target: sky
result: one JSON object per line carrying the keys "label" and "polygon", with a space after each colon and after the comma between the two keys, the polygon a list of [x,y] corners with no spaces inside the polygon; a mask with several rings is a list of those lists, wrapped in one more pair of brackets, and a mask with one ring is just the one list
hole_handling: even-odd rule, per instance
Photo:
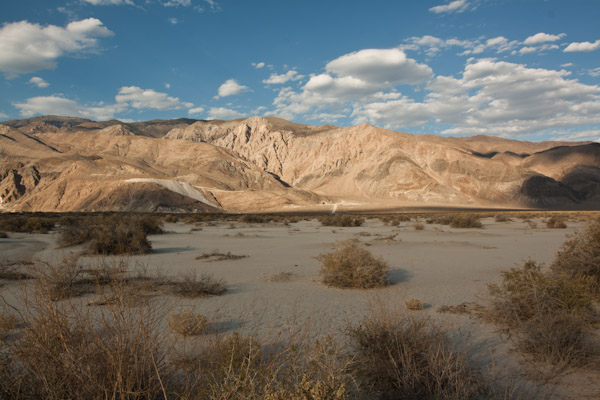
{"label": "sky", "polygon": [[232,119],[253,116],[275,116],[301,123],[346,126],[368,124],[410,133],[450,136],[490,135],[523,140],[600,140],[600,2],[596,0],[385,0],[305,0],[301,1],[269,0],[8,0],[0,2],[0,121],[52,114],[101,120],[118,119],[125,122],[175,118]]}

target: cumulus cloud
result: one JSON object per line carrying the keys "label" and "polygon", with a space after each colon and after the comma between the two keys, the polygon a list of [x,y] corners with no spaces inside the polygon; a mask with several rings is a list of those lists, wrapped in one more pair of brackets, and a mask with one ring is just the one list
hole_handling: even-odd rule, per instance
{"label": "cumulus cloud", "polygon": [[455,0],[445,5],[435,6],[430,8],[429,11],[437,14],[446,13],[452,13],[454,12],[459,13],[463,12],[469,8],[469,3],[465,0]]}
{"label": "cumulus cloud", "polygon": [[264,66],[265,68],[265,63],[263,62],[257,62],[259,63],[252,62],[251,64],[254,68],[259,69],[263,68]]}
{"label": "cumulus cloud", "polygon": [[246,115],[235,110],[222,107],[214,107],[209,109],[208,114],[208,120],[215,119],[228,120],[240,118],[245,117]]}
{"label": "cumulus cloud", "polygon": [[296,81],[301,79],[305,76],[300,74],[295,70],[291,70],[283,74],[271,74],[269,78],[262,81],[263,83],[268,84],[283,84],[289,81]]}
{"label": "cumulus cloud", "polygon": [[204,112],[204,108],[202,107],[195,107],[197,108],[192,108],[188,110],[188,114],[190,115],[203,113]]}
{"label": "cumulus cloud", "polygon": [[132,0],[81,0],[85,3],[91,4],[94,5],[124,5],[122,4],[130,5],[134,5],[134,4]]}
{"label": "cumulus cloud", "polygon": [[46,96],[44,97],[37,97],[29,98],[26,102],[12,104],[19,110],[22,117],[31,117],[35,115],[60,115],[87,118],[95,120],[106,120],[113,119],[116,113],[122,112],[126,109],[126,105],[122,104],[106,105],[99,105],[85,106],[80,104],[73,100],[57,96]]}
{"label": "cumulus cloud", "polygon": [[558,41],[559,40],[567,34],[563,33],[562,33],[558,35],[549,34],[541,32],[524,39],[526,40],[522,44],[529,45],[533,45],[542,43]]}
{"label": "cumulus cloud", "polygon": [[144,89],[134,86],[127,87],[121,87],[115,98],[118,103],[125,103],[136,109],[145,109],[168,110],[176,109],[176,110],[193,107],[193,103],[182,102],[176,97],[170,97],[165,93],[157,92],[151,89]]}
{"label": "cumulus cloud", "polygon": [[49,86],[50,84],[40,77],[33,77],[27,82],[34,86],[41,88],[45,88]]}
{"label": "cumulus cloud", "polygon": [[273,102],[277,113],[285,118],[291,118],[295,115],[309,112],[310,110],[328,107],[344,108],[344,103],[358,99],[372,99],[376,96],[381,96],[381,91],[393,89],[394,86],[404,84],[422,84],[433,76],[431,68],[424,64],[419,64],[414,60],[407,57],[404,52],[398,49],[368,49],[344,55],[326,64],[326,72],[316,75],[312,75],[306,84],[297,92],[289,87],[282,88]]}
{"label": "cumulus cloud", "polygon": [[89,18],[83,20],[71,22],[65,28],[53,25],[43,26],[25,21],[5,24],[0,29],[0,70],[11,77],[24,73],[28,73],[43,69],[52,69],[56,67],[56,61],[59,57],[70,54],[74,55],[97,50],[98,46],[98,37],[107,37],[114,34],[105,27],[101,21],[95,18]]}
{"label": "cumulus cloud", "polygon": [[240,84],[234,79],[229,79],[222,84],[218,89],[218,96],[215,96],[215,98],[227,97],[230,96],[237,95],[241,94],[250,90],[248,87]]}
{"label": "cumulus cloud", "polygon": [[115,97],[116,103],[112,104],[96,103],[90,105],[86,104],[81,104],[74,100],[59,95],[32,97],[21,103],[13,103],[23,117],[30,117],[36,115],[58,115],[82,117],[97,120],[106,120],[115,118],[116,114],[123,113],[135,109],[176,110],[190,108],[194,106],[192,103],[182,102],[176,97],[170,97],[163,93],[157,92],[151,89],[143,89],[133,86],[120,88],[117,95]]}
{"label": "cumulus cloud", "polygon": [[566,52],[587,52],[597,50],[600,46],[600,40],[596,40],[595,42],[574,42],[569,44],[563,51]]}
{"label": "cumulus cloud", "polygon": [[430,121],[452,126],[441,133],[459,135],[488,134],[504,136],[523,135],[562,127],[600,123],[600,87],[581,83],[574,79],[568,79],[570,72],[563,70],[558,71],[539,68],[530,68],[519,64],[490,60],[478,60],[465,66],[462,78],[438,76],[427,85],[428,94],[422,102],[405,97],[395,100],[355,104],[353,115],[356,123],[367,122],[396,129],[425,124]]}

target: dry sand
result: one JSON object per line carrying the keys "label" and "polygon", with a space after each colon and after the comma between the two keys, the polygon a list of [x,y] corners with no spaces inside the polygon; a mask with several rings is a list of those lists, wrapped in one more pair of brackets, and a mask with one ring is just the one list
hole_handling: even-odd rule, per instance
{"label": "dry sand", "polygon": [[[550,262],[568,234],[584,227],[583,223],[570,221],[567,229],[531,229],[528,224],[518,220],[500,223],[488,218],[482,220],[484,229],[459,229],[427,223],[422,231],[415,230],[410,222],[395,227],[387,226],[375,219],[370,219],[361,227],[325,227],[315,220],[284,225],[280,223],[256,224],[220,222],[213,226],[203,224],[198,231],[193,224],[171,223],[165,225],[166,234],[149,236],[153,247],[152,255],[129,257],[130,264],[137,262],[168,277],[175,277],[184,272],[211,273],[227,282],[227,293],[216,297],[177,301],[173,308],[192,308],[208,315],[217,315],[227,331],[243,327],[261,335],[285,334],[299,325],[308,324],[313,333],[332,333],[343,337],[344,327],[361,319],[373,304],[381,302],[404,311],[404,299],[417,298],[425,303],[424,313],[472,336],[483,350],[478,352],[483,364],[495,363],[496,373],[510,375],[526,371],[519,356],[509,352],[510,343],[492,326],[466,316],[442,314],[436,310],[443,305],[455,305],[465,302],[484,302],[488,283],[500,282],[503,271],[530,259],[545,263]],[[350,239],[364,243],[373,254],[384,258],[392,270],[391,277],[392,285],[386,288],[370,290],[354,290],[330,288],[318,283],[320,265],[315,256],[333,250],[337,242]],[[0,239],[0,259],[16,259],[28,256],[52,261],[77,248],[59,249],[54,242],[56,235],[52,233],[48,235],[10,234],[10,239]],[[598,395],[598,385],[589,385],[595,377],[579,373],[562,381],[555,394],[575,398]],[[242,259],[207,262],[195,258],[214,251],[248,256]],[[277,273],[288,273],[286,282],[273,282],[271,278]],[[396,235],[394,239],[381,240],[391,235]],[[565,383],[573,383],[576,387],[567,387]],[[538,219],[538,226],[543,227],[542,221]]]}

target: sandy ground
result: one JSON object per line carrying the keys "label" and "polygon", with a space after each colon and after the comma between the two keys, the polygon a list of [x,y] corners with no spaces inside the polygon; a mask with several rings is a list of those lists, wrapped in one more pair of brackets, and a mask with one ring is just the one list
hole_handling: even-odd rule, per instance
{"label": "sandy ground", "polygon": [[[474,338],[483,351],[478,352],[482,363],[495,366],[495,372],[507,376],[522,375],[527,369],[518,356],[510,352],[510,344],[495,327],[464,316],[441,314],[436,310],[443,305],[455,305],[465,302],[484,302],[488,283],[500,282],[502,271],[531,259],[546,263],[551,261],[568,234],[584,227],[583,223],[570,221],[567,229],[532,229],[521,220],[499,223],[490,218],[482,220],[484,229],[456,229],[446,226],[425,224],[425,230],[417,231],[412,226],[413,222],[403,223],[398,227],[387,226],[375,219],[367,220],[363,226],[350,228],[324,227],[317,221],[304,221],[286,226],[280,223],[252,224],[218,222],[215,226],[172,223],[165,225],[166,234],[150,236],[154,251],[151,255],[130,257],[130,265],[138,262],[171,278],[190,271],[213,274],[227,283],[227,292],[221,296],[176,302],[175,308],[192,308],[207,315],[218,315],[227,330],[244,327],[262,335],[275,335],[289,331],[301,324],[309,324],[315,335],[327,332],[343,336],[343,329],[350,323],[356,323],[369,311],[369,306],[380,301],[393,308],[404,310],[404,300],[413,297],[424,301],[427,307],[422,312]],[[314,257],[334,249],[337,242],[353,238],[365,244],[374,255],[384,257],[392,270],[390,287],[372,290],[354,290],[330,288],[319,283],[320,264]],[[0,239],[0,260],[30,256],[51,261],[76,248],[60,249],[54,244],[55,234],[44,235],[10,234],[10,239]],[[578,373],[557,381],[561,384],[553,389],[557,398],[600,398],[598,384],[592,385],[597,376]],[[248,256],[242,259],[207,262],[195,258],[214,251]],[[291,278],[285,282],[270,282],[268,277],[281,272],[291,272]],[[393,240],[381,239],[396,234]],[[538,226],[544,226],[540,219]]]}

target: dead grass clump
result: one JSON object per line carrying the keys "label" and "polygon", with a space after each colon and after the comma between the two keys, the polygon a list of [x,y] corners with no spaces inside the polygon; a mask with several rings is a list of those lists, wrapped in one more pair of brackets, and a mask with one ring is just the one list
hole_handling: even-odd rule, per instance
{"label": "dead grass clump", "polygon": [[386,286],[390,284],[388,278],[389,268],[383,259],[374,257],[368,250],[358,247],[355,243],[349,242],[344,242],[333,252],[319,255],[317,259],[321,262],[322,266],[320,273],[323,283],[329,286],[344,288],[360,288],[362,289]]}
{"label": "dead grass clump", "polygon": [[572,278],[583,277],[591,282],[591,288],[596,294],[600,294],[600,219],[591,223],[584,232],[578,234],[572,237],[563,244],[551,266],[552,270],[556,272]]}
{"label": "dead grass clump", "polygon": [[192,336],[202,334],[208,325],[208,319],[201,314],[188,311],[180,313],[170,314],[168,318],[168,325],[171,330],[183,336]]}
{"label": "dead grass clump", "polygon": [[0,265],[0,280],[10,280],[8,281],[17,280],[29,279],[32,277],[26,273],[21,271],[18,267],[24,265],[24,262],[2,262]]}
{"label": "dead grass clump", "polygon": [[423,223],[419,222],[415,222],[413,225],[413,227],[416,231],[420,231],[425,229],[425,225]]}
{"label": "dead grass clump", "polygon": [[406,300],[405,301],[405,306],[407,310],[415,311],[422,310],[424,309],[424,305],[423,301],[420,300],[415,298],[411,298]]}
{"label": "dead grass clump", "polygon": [[266,276],[265,279],[268,282],[280,283],[287,282],[288,282],[296,275],[292,272],[287,272],[283,271],[270,275]]}
{"label": "dead grass clump", "polygon": [[226,291],[225,282],[220,279],[215,279],[212,274],[202,274],[199,276],[194,272],[190,272],[183,275],[180,280],[171,283],[172,287],[172,292],[178,296],[191,298],[200,297],[204,297],[214,295],[220,295]]}
{"label": "dead grass clump", "polygon": [[45,262],[40,262],[34,268],[38,279],[36,281],[36,289],[44,293],[45,297],[55,301],[78,296],[83,294],[88,290],[87,286],[91,283],[84,275],[84,269],[78,263],[78,256],[72,254],[70,255],[65,255],[60,262],[53,264]]}
{"label": "dead grass clump", "polygon": [[426,219],[426,223],[428,224],[432,224],[449,225],[451,224],[454,218],[452,215],[439,215],[435,216],[432,216]]}
{"label": "dead grass clump", "polygon": [[453,218],[450,224],[451,227],[458,228],[482,228],[482,224],[478,216],[473,214],[462,214]]}
{"label": "dead grass clump", "polygon": [[0,231],[0,238],[9,238],[9,235],[5,232],[4,231]]}
{"label": "dead grass clump", "polygon": [[372,398],[441,399],[470,399],[489,398],[486,383],[477,370],[473,369],[467,356],[450,338],[445,331],[428,319],[399,314],[394,315],[380,313],[368,317],[359,325],[348,329],[352,344],[354,359],[354,367],[360,387]]}
{"label": "dead grass clump", "polygon": [[222,253],[217,250],[214,250],[210,253],[204,253],[201,255],[196,257],[196,260],[202,260],[206,262],[210,262],[228,260],[235,260],[245,258],[249,256],[245,255],[235,255],[230,252]]}
{"label": "dead grass clump", "polygon": [[567,228],[564,217],[556,216],[552,216],[546,220],[546,224],[547,228],[554,229],[563,229]]}
{"label": "dead grass clump", "polygon": [[360,226],[364,223],[364,219],[360,217],[354,217],[350,215],[345,215],[333,214],[331,215],[326,215],[319,217],[319,222],[320,220],[322,226],[350,227],[356,227]]}

